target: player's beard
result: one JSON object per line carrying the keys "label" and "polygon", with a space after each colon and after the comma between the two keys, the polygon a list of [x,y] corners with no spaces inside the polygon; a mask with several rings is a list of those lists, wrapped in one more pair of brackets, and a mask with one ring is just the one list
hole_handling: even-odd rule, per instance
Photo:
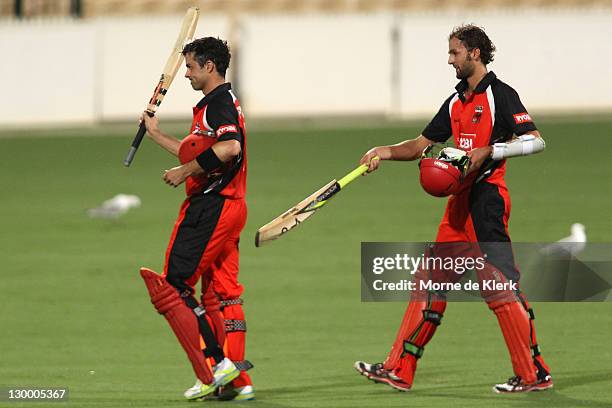
{"label": "player's beard", "polygon": [[460,67],[459,65],[459,69],[456,73],[456,77],[461,80],[469,78],[474,72],[475,68],[471,57],[468,53],[466,60]]}

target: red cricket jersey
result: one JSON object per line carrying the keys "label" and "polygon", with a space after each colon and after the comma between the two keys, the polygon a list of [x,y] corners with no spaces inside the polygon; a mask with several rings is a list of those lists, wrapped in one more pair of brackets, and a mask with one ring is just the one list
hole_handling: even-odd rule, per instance
{"label": "red cricket jersey", "polygon": [[188,177],[185,183],[187,196],[214,192],[231,199],[237,199],[244,198],[246,190],[247,165],[245,120],[238,100],[232,90],[230,83],[224,83],[207,94],[193,109],[193,119],[190,134],[181,141],[178,154],[181,164],[194,160],[203,152],[219,141],[236,140],[240,142],[241,152],[237,157],[226,163],[220,168],[208,174]]}
{"label": "red cricket jersey", "polygon": [[[445,101],[436,115],[423,131],[423,136],[435,142],[445,142],[452,134],[456,148],[466,151],[510,140],[513,134],[520,135],[537,129],[515,90],[497,78],[493,72],[489,72],[476,87],[473,93],[466,99],[464,94],[468,87],[467,80],[462,80],[456,87],[456,92]],[[505,187],[505,160],[497,161],[488,158],[483,164],[479,172],[470,174],[463,183],[463,190],[469,188],[475,180],[479,181],[486,178],[487,182]]]}

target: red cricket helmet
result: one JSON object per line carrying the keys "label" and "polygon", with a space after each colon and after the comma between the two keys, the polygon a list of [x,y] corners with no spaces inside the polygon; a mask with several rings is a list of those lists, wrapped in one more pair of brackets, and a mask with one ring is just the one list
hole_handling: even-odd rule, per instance
{"label": "red cricket helmet", "polygon": [[463,150],[451,148],[445,148],[440,153],[438,158],[426,157],[422,158],[419,163],[420,173],[420,184],[427,193],[437,197],[444,197],[455,193],[459,190],[465,170],[469,162],[469,159]]}

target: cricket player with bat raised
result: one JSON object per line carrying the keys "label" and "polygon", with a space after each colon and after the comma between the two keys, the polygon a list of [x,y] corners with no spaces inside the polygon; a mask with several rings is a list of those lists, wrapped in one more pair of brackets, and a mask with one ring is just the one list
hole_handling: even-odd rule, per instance
{"label": "cricket player with bat raised", "polygon": [[[225,77],[231,57],[227,43],[219,38],[207,37],[194,40],[181,48],[180,55],[185,58],[186,76],[194,90],[203,92],[204,96],[193,109],[193,121],[188,135],[180,140],[161,131],[153,109],[160,104],[155,102],[155,96],[140,120],[151,140],[178,158],[180,165],[165,171],[162,177],[165,183],[174,188],[185,182],[187,196],[182,205],[167,248],[164,270],[161,275],[147,268],[141,268],[141,275],[144,280],[155,308],[165,317],[187,354],[196,376],[196,384],[184,392],[185,399],[194,400],[210,396],[216,391],[220,400],[247,400],[255,398],[251,381],[246,371],[253,365],[244,359],[246,326],[241,297],[244,288],[238,281],[239,250],[237,245],[246,220],[247,210],[245,200],[247,165],[245,124],[240,104]],[[129,165],[140,142],[136,138],[124,164]],[[201,279],[201,301],[195,298],[195,287]],[[166,84],[161,95],[167,92]]]}

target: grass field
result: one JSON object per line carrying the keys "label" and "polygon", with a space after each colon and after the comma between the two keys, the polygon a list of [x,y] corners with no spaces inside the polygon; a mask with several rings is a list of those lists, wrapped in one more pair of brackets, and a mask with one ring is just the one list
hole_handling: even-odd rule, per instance
{"label": "grass field", "polygon": [[[367,148],[415,136],[423,123],[376,128],[253,130],[249,135],[249,221],[243,233],[241,271],[248,324],[248,357],[257,366],[252,372],[258,400],[245,404],[255,407],[612,407],[612,352],[609,345],[612,332],[612,303],[535,304],[540,342],[555,377],[555,390],[539,394],[500,396],[489,391],[493,382],[509,378],[512,369],[495,318],[483,303],[449,304],[442,326],[425,352],[412,393],[399,393],[358,376],[351,366],[355,359],[381,360],[387,353],[404,310],[402,303],[360,303],[360,241],[431,241],[445,203],[421,192],[414,163],[384,163],[380,171],[354,183],[327,207],[293,233],[258,250],[252,244],[256,229],[326,182],[351,170]],[[64,131],[4,132],[0,141],[2,200],[1,268],[0,386],[65,386],[70,388],[70,401],[62,404],[8,403],[4,406],[139,407],[186,407],[181,395],[194,379],[184,354],[163,319],[154,312],[137,269],[143,264],[161,270],[167,240],[184,191],[171,189],[161,182],[161,171],[174,165],[173,159],[147,140],[129,170],[120,165],[134,131],[133,126],[108,126],[102,128]],[[507,179],[514,203],[510,229],[514,241],[553,241],[568,234],[571,222],[584,222],[590,241],[610,242],[612,235],[610,165],[612,118],[541,121],[539,125],[548,145],[544,155],[510,160]],[[140,195],[144,205],[118,221],[88,220],[85,210],[120,192]],[[165,129],[180,134],[178,124]]]}

